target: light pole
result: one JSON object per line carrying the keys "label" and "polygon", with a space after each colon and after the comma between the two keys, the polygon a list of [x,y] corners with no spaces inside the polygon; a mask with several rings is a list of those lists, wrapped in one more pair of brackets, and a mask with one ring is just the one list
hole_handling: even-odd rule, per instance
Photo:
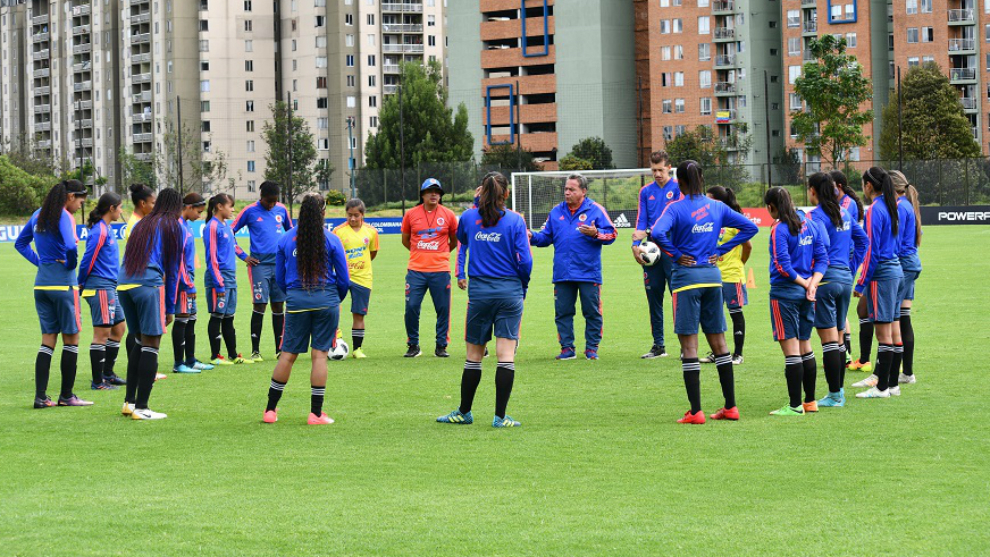
{"label": "light pole", "polygon": [[354,157],[354,152],[353,129],[355,125],[355,118],[352,116],[347,116],[347,126],[349,138],[349,147],[350,155],[348,164],[350,175],[351,198],[356,198],[355,174],[356,164]]}

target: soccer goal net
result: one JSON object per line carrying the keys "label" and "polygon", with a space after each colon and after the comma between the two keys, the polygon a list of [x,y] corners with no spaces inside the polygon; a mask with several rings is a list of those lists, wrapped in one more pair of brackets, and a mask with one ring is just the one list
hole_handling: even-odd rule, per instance
{"label": "soccer goal net", "polygon": [[[609,214],[616,228],[634,228],[638,205],[638,195],[641,188],[653,181],[650,169],[617,169],[613,170],[585,171],[580,172],[589,181],[588,197],[605,207]],[[551,172],[512,173],[512,209],[524,215],[527,225],[534,229],[542,226],[552,208],[564,200],[564,188],[567,178],[573,172],[565,171],[549,171]]]}

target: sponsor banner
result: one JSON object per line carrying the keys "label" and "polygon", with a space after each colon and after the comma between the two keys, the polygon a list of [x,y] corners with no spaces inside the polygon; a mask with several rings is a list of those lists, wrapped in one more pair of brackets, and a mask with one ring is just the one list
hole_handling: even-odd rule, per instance
{"label": "sponsor banner", "polygon": [[985,205],[981,206],[954,206],[932,207],[924,206],[920,207],[922,225],[952,225],[981,224],[986,225],[990,224],[990,206]]}
{"label": "sponsor banner", "polygon": [[630,228],[634,228],[636,216],[631,212],[619,212],[618,215],[611,215],[614,227],[617,229]]}

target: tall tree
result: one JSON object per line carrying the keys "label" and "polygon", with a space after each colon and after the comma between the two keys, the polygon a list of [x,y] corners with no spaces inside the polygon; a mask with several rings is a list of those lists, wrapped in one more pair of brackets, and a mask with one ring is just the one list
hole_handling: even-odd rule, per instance
{"label": "tall tree", "polygon": [[[934,61],[910,68],[901,81],[900,101],[902,109],[901,132],[904,160],[954,159],[981,157],[981,148],[973,136],[970,123],[960,102],[960,95]],[[882,130],[880,138],[880,155],[883,160],[898,160],[898,96],[895,92],[882,113]]]}
{"label": "tall tree", "polygon": [[511,169],[524,172],[535,172],[541,169],[539,164],[535,162],[533,153],[525,148],[519,148],[512,144],[488,146],[483,153],[481,164],[488,167],[497,167],[505,169]]}
{"label": "tall tree", "polygon": [[[187,122],[178,123],[173,117],[165,118],[164,132],[162,136],[162,153],[151,158],[155,172],[165,187],[181,188],[182,193],[190,191],[213,191],[215,186],[222,186],[225,182],[228,166],[226,153],[212,146],[212,136],[208,136],[206,143],[210,145],[210,151],[204,151],[205,144],[202,139],[202,130],[194,128]],[[182,163],[181,172],[179,166],[180,158]]]}
{"label": "tall tree", "polygon": [[315,140],[306,120],[293,114],[291,120],[291,141],[290,136],[289,106],[286,102],[277,101],[269,107],[272,112],[272,120],[264,122],[262,135],[267,144],[265,179],[280,183],[282,199],[290,208],[297,197],[316,188],[320,182],[329,181],[333,168],[329,163],[318,163]]}
{"label": "tall tree", "polygon": [[728,153],[726,146],[714,132],[711,127],[703,125],[678,135],[672,140],[667,142],[665,147],[672,163],[676,165],[685,160],[693,160],[699,163],[701,167],[707,169],[725,164],[728,158]]}
{"label": "tall tree", "polygon": [[48,190],[58,179],[51,172],[43,173],[36,173],[25,170],[18,164],[14,163],[7,155],[0,155],[0,213],[7,215],[26,215],[38,207]]}
{"label": "tall tree", "polygon": [[830,166],[835,167],[836,162],[846,157],[850,149],[867,144],[868,139],[863,133],[863,126],[873,119],[873,111],[863,106],[873,98],[870,80],[863,76],[863,69],[854,56],[846,53],[846,39],[827,34],[808,42],[814,60],[804,65],[802,75],[795,80],[795,91],[806,104],[806,109],[792,112],[792,121],[799,141],[803,142],[808,154],[818,156]]}
{"label": "tall tree", "polygon": [[614,168],[612,151],[601,137],[589,137],[580,140],[572,147],[569,155],[590,162],[594,170],[605,170]]}
{"label": "tall tree", "polygon": [[117,193],[126,194],[130,184],[141,183],[146,184],[153,189],[157,189],[157,179],[153,157],[146,160],[138,158],[138,156],[125,149],[119,155],[122,174],[116,184]]}

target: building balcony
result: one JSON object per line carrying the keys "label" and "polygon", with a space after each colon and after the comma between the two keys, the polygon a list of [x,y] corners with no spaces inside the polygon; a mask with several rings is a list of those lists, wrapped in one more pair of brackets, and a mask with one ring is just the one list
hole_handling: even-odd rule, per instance
{"label": "building balcony", "polygon": [[40,69],[35,69],[33,72],[33,77],[38,78],[46,78],[50,76],[50,68],[42,68]]}
{"label": "building balcony", "polygon": [[803,33],[808,34],[817,32],[817,20],[811,20],[803,22]]}
{"label": "building balcony", "polygon": [[735,5],[733,0],[718,0],[712,3],[712,13],[730,12],[734,11]]}
{"label": "building balcony", "polygon": [[136,54],[131,57],[131,61],[136,64],[141,63],[146,63],[150,62],[152,57],[151,53],[143,53],[139,54]]}
{"label": "building balcony", "polygon": [[83,5],[76,6],[71,9],[71,16],[85,16],[91,14],[91,9],[89,4],[85,4]]}
{"label": "building balcony", "polygon": [[810,62],[815,60],[815,59],[814,55],[810,49],[805,49],[803,52],[803,61],[806,62]]}
{"label": "building balcony", "polygon": [[383,94],[388,95],[397,93],[398,89],[398,85],[392,84],[384,84],[383,87]]}
{"label": "building balcony", "polygon": [[817,0],[801,0],[801,6],[804,7],[816,7],[817,5]]}
{"label": "building balcony", "polygon": [[[549,64],[555,63],[555,51],[556,45],[550,45],[546,56],[528,57],[524,56],[521,48],[485,50],[481,51],[481,59],[482,69],[500,69],[507,68]],[[532,47],[534,52],[536,47]],[[514,82],[515,78],[510,81]]]}
{"label": "building balcony", "polygon": [[387,64],[383,65],[383,69],[384,73],[389,74],[397,74],[401,73],[401,67],[398,65],[391,65]]}
{"label": "building balcony", "polygon": [[401,3],[389,2],[387,3],[382,3],[381,6],[383,12],[418,13],[423,13],[423,3]]}
{"label": "building balcony", "polygon": [[[517,134],[517,141],[521,142],[522,148],[537,153],[550,152],[557,148],[558,137],[556,132],[545,132],[543,133],[535,133]],[[493,143],[508,142],[513,138],[506,133],[505,135],[492,135],[491,139]]]}
{"label": "building balcony", "polygon": [[147,162],[151,161],[152,157],[152,153],[148,152],[144,152],[140,153],[134,153],[134,157],[138,160],[143,162]]}
{"label": "building balcony", "polygon": [[973,9],[952,9],[948,11],[948,21],[950,25],[959,25],[974,24],[975,22]]}
{"label": "building balcony", "polygon": [[950,71],[950,82],[976,81],[976,68],[952,68]]}
{"label": "building balcony", "polygon": [[132,83],[137,84],[150,83],[152,79],[152,73],[142,73],[140,74],[134,74],[132,77]]}
{"label": "building balcony", "polygon": [[88,23],[83,25],[75,26],[72,29],[72,35],[79,35],[86,34],[90,33],[91,27]]}
{"label": "building balcony", "polygon": [[46,14],[42,15],[32,17],[32,25],[44,25],[49,23],[49,16]]}
{"label": "building balcony", "polygon": [[[480,38],[482,42],[493,41],[514,40],[522,36],[523,19],[490,20],[486,19],[481,23]],[[542,36],[545,26],[548,33],[552,35],[555,33],[555,17],[551,15],[544,20],[543,16],[526,18],[525,23],[527,36],[532,37]]]}
{"label": "building balcony", "polygon": [[38,149],[50,149],[52,144],[51,140],[39,140],[36,144]]}
{"label": "building balcony", "polygon": [[77,110],[91,110],[93,106],[93,101],[89,100],[84,101],[80,101],[76,103],[72,103]]}
{"label": "building balcony", "polygon": [[50,94],[51,88],[50,86],[40,86],[34,88],[34,96],[46,96]]}
{"label": "building balcony", "polygon": [[132,103],[150,103],[152,99],[152,95],[151,90],[132,95]]}
{"label": "building balcony", "polygon": [[[557,122],[557,103],[539,103],[537,104],[522,104],[514,107],[506,106],[492,106],[490,110],[491,123],[492,127],[501,127],[509,125],[510,120],[514,120],[517,124],[521,122],[526,124],[547,123]],[[483,125],[487,125],[488,109],[483,109]]]}
{"label": "building balcony", "polygon": [[422,33],[423,29],[423,24],[383,24],[382,29],[383,33]]}
{"label": "building balcony", "polygon": [[141,13],[136,15],[132,15],[130,19],[131,25],[136,25],[149,22],[151,16],[150,12]]}
{"label": "building balcony", "polygon": [[424,52],[424,44],[385,44],[381,46],[384,53],[418,53],[420,54]]}
{"label": "building balcony", "polygon": [[74,142],[77,146],[80,145],[84,148],[89,148],[93,147],[93,140],[90,136],[90,138],[84,138],[78,139]]}
{"label": "building balcony", "polygon": [[976,43],[975,39],[965,38],[959,38],[955,39],[949,39],[948,47],[949,53],[958,53],[975,51],[976,47]]}
{"label": "building balcony", "polygon": [[32,53],[32,60],[40,60],[49,58],[50,54],[50,49],[45,49],[43,50],[36,51]]}
{"label": "building balcony", "polygon": [[736,35],[734,28],[722,27],[716,27],[714,30],[714,40],[718,41],[723,40],[734,40]]}
{"label": "building balcony", "polygon": [[51,104],[36,104],[34,107],[34,114],[43,114],[51,112]]}
{"label": "building balcony", "polygon": [[50,38],[50,34],[47,32],[37,33],[32,35],[32,42],[36,43],[43,42],[48,42]]}
{"label": "building balcony", "polygon": [[148,143],[152,142],[153,138],[153,133],[139,133],[133,135],[133,143]]}
{"label": "building balcony", "polygon": [[720,108],[715,110],[716,120],[717,124],[728,124],[732,121],[737,119],[738,114],[736,109],[726,109]]}
{"label": "building balcony", "polygon": [[79,44],[72,47],[73,54],[84,54],[92,52],[92,43],[85,43],[83,44]]}
{"label": "building balcony", "polygon": [[36,123],[34,127],[36,132],[46,132],[51,130],[51,121]]}
{"label": "building balcony", "polygon": [[714,84],[714,90],[716,95],[736,95],[737,87],[735,83],[725,82],[719,82]]}
{"label": "building balcony", "polygon": [[965,111],[973,111],[977,110],[979,106],[978,99],[971,97],[960,97],[960,103]]}
{"label": "building balcony", "polygon": [[736,57],[729,55],[717,55],[714,62],[715,67],[732,67],[736,65]]}
{"label": "building balcony", "polygon": [[88,91],[92,91],[92,81],[84,81],[73,84],[73,89],[75,92]]}
{"label": "building balcony", "polygon": [[91,119],[84,119],[80,120],[77,120],[78,124],[81,128],[88,129],[93,127],[93,120]]}
{"label": "building balcony", "polygon": [[72,65],[73,72],[78,73],[87,72],[91,71],[92,67],[92,62],[88,61],[77,63]]}
{"label": "building balcony", "polygon": [[136,113],[132,114],[132,118],[134,123],[138,123],[151,122],[153,119],[153,115],[149,112],[145,113]]}
{"label": "building balcony", "polygon": [[140,33],[131,35],[131,44],[142,44],[149,43],[151,38],[150,33]]}

